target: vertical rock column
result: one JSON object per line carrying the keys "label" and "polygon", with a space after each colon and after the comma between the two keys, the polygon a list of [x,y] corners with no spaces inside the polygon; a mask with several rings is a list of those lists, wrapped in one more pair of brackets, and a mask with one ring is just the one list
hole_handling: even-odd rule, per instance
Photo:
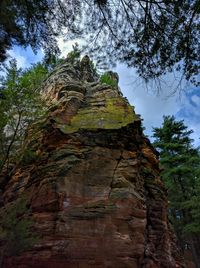
{"label": "vertical rock column", "polygon": [[[26,196],[27,204],[33,213],[26,215],[34,220],[33,230],[39,237],[39,241],[30,249],[23,252],[18,256],[11,256],[5,259],[4,268],[87,268],[91,267],[100,268],[105,267],[116,268],[137,268],[141,267],[152,268],[165,268],[184,267],[180,252],[177,248],[174,235],[169,225],[167,214],[167,204],[166,191],[159,177],[160,172],[156,153],[148,140],[142,134],[140,118],[136,115],[132,107],[122,95],[118,87],[100,83],[90,67],[90,60],[86,57],[81,62],[77,62],[72,66],[68,61],[57,67],[44,84],[43,93],[50,106],[47,118],[42,122],[36,122],[30,130],[27,140],[29,150],[35,152],[36,156],[35,160],[29,163],[20,163],[15,172],[3,191],[3,198],[4,206],[8,206],[22,196]],[[117,78],[116,74],[108,73],[112,76]]]}

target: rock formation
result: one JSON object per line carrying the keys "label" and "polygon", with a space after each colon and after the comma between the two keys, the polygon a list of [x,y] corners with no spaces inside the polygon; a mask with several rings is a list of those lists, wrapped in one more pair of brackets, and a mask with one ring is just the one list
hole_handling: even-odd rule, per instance
{"label": "rock formation", "polygon": [[67,61],[56,68],[44,83],[43,94],[50,106],[49,112],[46,119],[33,125],[29,131],[28,138],[28,149],[35,153],[35,161],[20,163],[3,191],[2,199],[5,206],[24,195],[31,210],[28,216],[34,220],[33,232],[39,235],[39,241],[30,249],[18,255],[5,258],[3,268],[103,268],[137,268],[141,267],[152,268],[167,268],[184,267],[182,258],[176,244],[176,240],[168,220],[166,191],[159,177],[160,171],[156,152],[142,132],[141,120],[135,113],[133,108],[122,95],[118,87],[100,83],[92,70],[90,60],[86,57],[81,62],[77,62],[72,65]]}

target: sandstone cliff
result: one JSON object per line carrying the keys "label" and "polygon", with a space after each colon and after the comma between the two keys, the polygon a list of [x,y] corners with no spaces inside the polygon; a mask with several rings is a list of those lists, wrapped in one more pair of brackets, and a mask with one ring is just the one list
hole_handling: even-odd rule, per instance
{"label": "sandstone cliff", "polygon": [[[12,256],[5,259],[3,267],[8,268],[87,268],[91,267],[130,268],[146,267],[151,268],[167,268],[184,267],[181,256],[176,244],[176,240],[168,221],[166,191],[159,177],[160,172],[156,153],[148,140],[142,132],[140,119],[125,98],[123,98],[119,88],[99,83],[91,68],[89,60],[87,56],[73,65],[67,62],[57,67],[44,83],[43,93],[50,106],[48,116],[44,121],[36,122],[29,131],[28,138],[28,149],[35,153],[35,159],[30,162],[22,162],[16,169],[14,174],[3,191],[2,202],[4,206],[16,201],[21,195],[25,194],[28,206],[32,208],[28,216],[34,220],[33,232],[39,235],[39,241],[29,250],[23,252],[18,256]],[[117,75],[113,74],[114,79],[118,79]]]}

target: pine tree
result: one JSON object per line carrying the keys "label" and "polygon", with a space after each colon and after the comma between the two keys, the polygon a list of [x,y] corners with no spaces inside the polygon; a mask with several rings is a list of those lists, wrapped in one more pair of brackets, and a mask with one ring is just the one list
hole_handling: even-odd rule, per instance
{"label": "pine tree", "polygon": [[160,153],[160,163],[162,171],[162,178],[168,190],[169,206],[169,214],[180,243],[183,249],[189,247],[192,251],[196,264],[200,263],[200,256],[199,252],[200,242],[200,209],[198,201],[200,200],[200,153],[198,149],[193,148],[190,134],[194,131],[188,130],[183,121],[176,121],[174,116],[165,116],[164,121],[161,128],[154,128],[153,132],[155,140],[154,145]]}

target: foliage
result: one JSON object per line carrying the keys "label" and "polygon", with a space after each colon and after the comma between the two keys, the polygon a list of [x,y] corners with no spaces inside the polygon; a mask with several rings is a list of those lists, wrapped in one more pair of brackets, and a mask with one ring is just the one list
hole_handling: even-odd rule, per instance
{"label": "foliage", "polygon": [[33,222],[28,217],[29,212],[30,214],[30,209],[27,208],[25,199],[21,198],[14,204],[6,206],[4,211],[2,212],[0,220],[0,239],[3,245],[3,251],[4,256],[0,256],[2,257],[12,255],[18,255],[21,251],[29,249],[38,241],[38,237],[34,234],[32,228]]}
{"label": "foliage", "polygon": [[43,80],[47,76],[48,70],[40,63],[34,65],[30,68],[23,71],[17,68],[16,60],[12,60],[6,68],[6,75],[2,81],[1,95],[0,104],[1,118],[0,129],[0,156],[1,162],[0,171],[6,162],[8,166],[11,157],[18,159],[20,154],[23,149],[24,145],[25,136],[27,128],[30,123],[37,118],[41,117],[45,112],[45,106],[42,100],[39,92],[39,88]]}
{"label": "foliage", "polygon": [[104,83],[111,86],[112,87],[116,87],[117,85],[117,81],[111,77],[112,76],[108,74],[110,73],[103,73],[105,74],[101,75],[100,80],[101,83]]}
{"label": "foliage", "polygon": [[186,209],[190,211],[191,215],[193,220],[185,226],[184,227],[183,231],[186,233],[189,233],[200,234],[200,205],[199,207],[200,201],[200,173],[195,179],[196,181],[193,187],[195,188],[193,196],[191,196],[191,198],[183,203],[184,210],[185,209]]}
{"label": "foliage", "polygon": [[61,34],[64,27],[73,32],[77,32],[77,29],[75,21],[75,16],[80,14],[80,0],[68,0],[64,1],[58,0],[44,0],[40,1],[34,0],[20,0],[15,1],[9,0],[0,0],[0,29],[1,27],[0,36],[0,61],[3,61],[7,57],[6,50],[10,49],[12,45],[20,45],[25,47],[29,44],[35,51],[42,46],[47,55],[57,54],[59,50],[56,42],[56,38],[60,32]]}
{"label": "foliage", "polygon": [[147,81],[159,77],[169,71],[180,70],[185,78],[198,85],[198,75],[200,67],[199,40],[199,23],[200,5],[199,0],[191,1],[187,0],[181,1],[164,0],[158,1],[125,0],[95,1],[95,7],[90,4],[86,5],[86,21],[83,27],[87,41],[86,46],[99,60],[116,63],[116,61],[124,62],[131,67],[136,67],[139,75]]}
{"label": "foliage", "polygon": [[200,57],[199,48],[199,23],[200,5],[199,0],[192,1],[188,0],[179,1],[169,0],[96,0],[92,1],[68,0],[64,1],[58,0],[49,1],[45,0],[40,1],[32,0],[27,1],[23,0],[19,1],[2,0],[0,4],[0,12],[1,40],[0,61],[2,61],[7,57],[6,52],[11,46],[16,44],[24,46],[30,45],[36,50],[42,46],[46,52],[47,56],[58,52],[58,48],[56,45],[56,38],[65,28],[67,31],[66,39],[78,38],[81,37],[86,39],[86,44],[85,48],[95,55],[98,60],[116,63],[116,61],[125,62],[129,66],[137,67],[138,74],[147,81],[150,79],[155,79],[169,71],[180,70],[185,78],[197,85],[199,84],[198,78]]}
{"label": "foliage", "polygon": [[[200,233],[200,209],[198,201],[200,201],[200,154],[199,149],[193,148],[192,143],[192,139],[190,138],[191,130],[188,130],[183,121],[176,121],[173,116],[165,116],[163,123],[161,128],[154,128],[154,135],[155,140],[154,145],[160,153],[160,162],[162,169],[162,178],[168,190],[169,206],[170,217],[180,242],[183,247],[187,244],[193,245],[191,238],[194,234],[199,237]],[[198,257],[198,249],[200,245],[196,245],[196,254]]]}

